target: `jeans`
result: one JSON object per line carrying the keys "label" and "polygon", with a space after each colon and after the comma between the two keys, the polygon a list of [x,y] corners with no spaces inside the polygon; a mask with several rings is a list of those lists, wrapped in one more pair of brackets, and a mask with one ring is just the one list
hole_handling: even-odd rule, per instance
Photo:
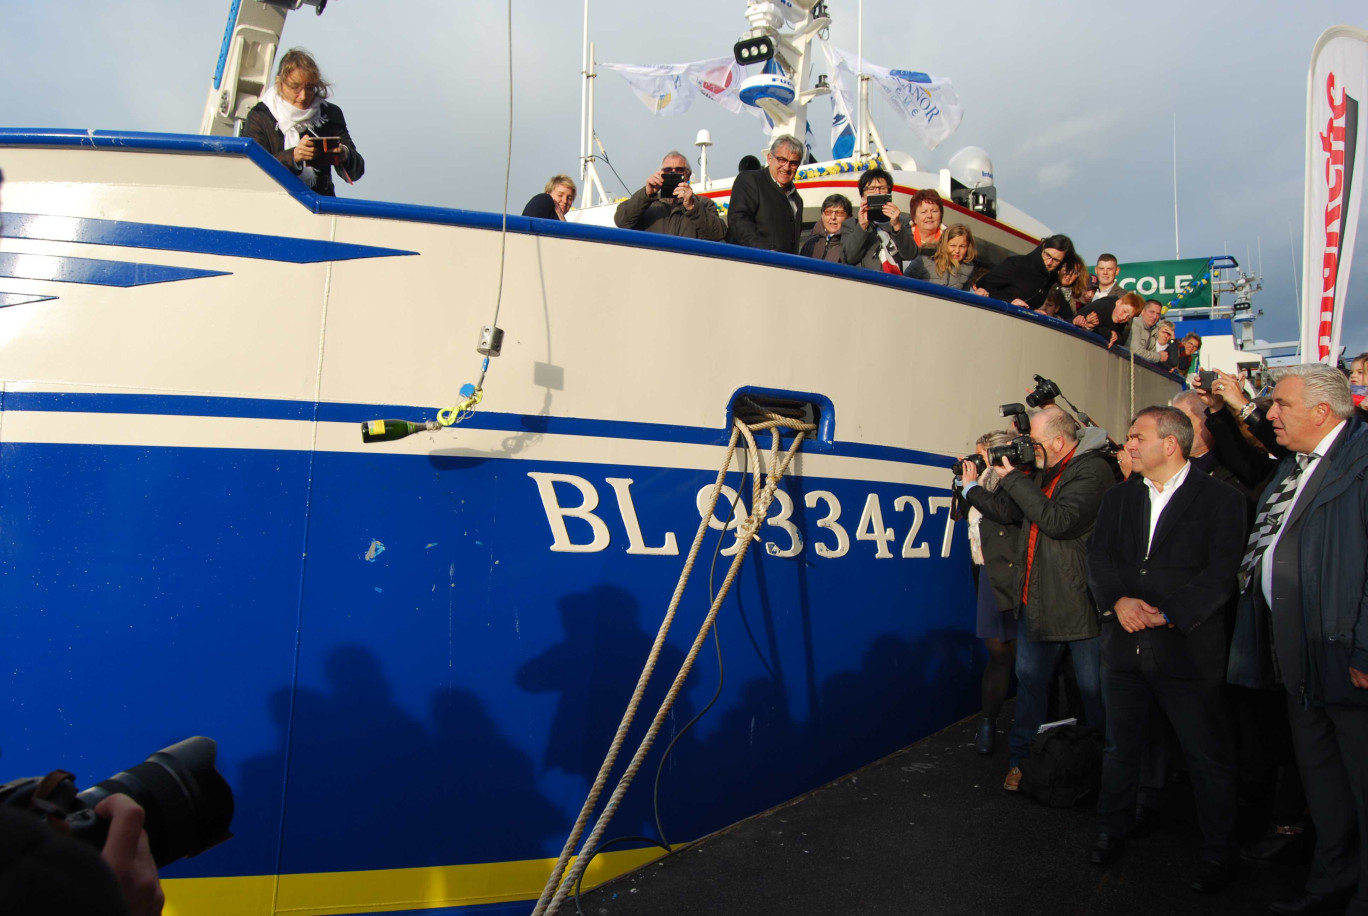
{"label": "jeans", "polygon": [[1024,626],[1017,641],[1016,668],[1018,683],[1018,695],[1015,720],[1009,735],[1009,765],[1015,767],[1029,755],[1030,747],[1047,711],[1050,683],[1065,647],[1070,648],[1079,688],[1082,694],[1087,725],[1105,730],[1105,720],[1100,683],[1100,639],[1096,637],[1066,642],[1034,642],[1026,635]]}

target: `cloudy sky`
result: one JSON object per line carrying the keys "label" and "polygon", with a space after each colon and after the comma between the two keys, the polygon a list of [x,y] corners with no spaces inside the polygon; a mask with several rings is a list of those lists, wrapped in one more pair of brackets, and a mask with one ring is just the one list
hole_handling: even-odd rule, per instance
{"label": "cloudy sky", "polygon": [[[1301,246],[1306,79],[1311,49],[1321,31],[1333,24],[1368,25],[1361,0],[1251,6],[1225,0],[1115,4],[1060,2],[909,3],[904,0],[865,0],[865,57],[880,65],[922,70],[952,79],[966,113],[958,133],[931,152],[876,98],[874,111],[888,146],[910,152],[923,169],[940,169],[961,146],[980,145],[992,155],[1000,196],[1074,239],[1086,258],[1108,249],[1128,261],[1174,256],[1174,130],[1176,122],[1180,252],[1186,257],[1228,253],[1264,277],[1257,334],[1268,341],[1296,338]],[[506,5],[496,0],[333,0],[321,17],[308,8],[290,15],[282,42],[314,51],[369,165],[365,180],[342,192],[359,197],[487,210],[500,209],[509,111]],[[217,58],[230,0],[6,1],[0,10],[0,126],[196,131]],[[516,213],[554,172],[578,173],[582,0],[513,0],[513,140],[510,209]],[[697,0],[669,4],[640,0],[590,0],[590,31],[600,62],[671,63],[725,56],[744,30],[744,0]],[[598,133],[618,174],[635,189],[670,147],[689,149],[699,128],[711,129],[713,172],[764,146],[758,121],[702,101],[684,115],[652,118],[616,75],[598,78]],[[1351,352],[1368,349],[1368,234],[1360,234],[1343,341]],[[829,0],[834,44],[855,51],[857,0]],[[826,156],[828,105],[820,101],[811,109],[819,156]],[[625,193],[608,169],[602,170],[609,193]]]}

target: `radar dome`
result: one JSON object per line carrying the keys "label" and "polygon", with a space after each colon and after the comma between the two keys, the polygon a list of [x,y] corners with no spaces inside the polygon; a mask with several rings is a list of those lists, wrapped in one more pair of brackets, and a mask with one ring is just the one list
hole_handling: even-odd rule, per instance
{"label": "radar dome", "polygon": [[787,106],[797,96],[794,82],[783,74],[761,73],[747,77],[742,83],[739,92],[739,97],[744,104],[758,108],[760,100],[767,98],[774,99]]}
{"label": "radar dome", "polygon": [[888,156],[890,161],[889,167],[894,170],[910,171],[914,172],[918,170],[917,164],[915,158],[909,153],[899,150],[888,150]]}
{"label": "radar dome", "polygon": [[994,183],[992,160],[986,152],[977,146],[968,146],[957,152],[949,161],[949,170],[953,180],[968,188],[981,188],[992,187]]}

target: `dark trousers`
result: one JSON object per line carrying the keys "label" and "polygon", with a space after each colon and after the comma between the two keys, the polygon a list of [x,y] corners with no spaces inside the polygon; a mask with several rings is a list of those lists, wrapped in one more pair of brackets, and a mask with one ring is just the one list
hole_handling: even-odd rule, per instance
{"label": "dark trousers", "polygon": [[1101,680],[1107,711],[1107,738],[1101,792],[1098,803],[1098,832],[1125,838],[1132,825],[1140,779],[1142,750],[1153,704],[1157,704],[1172,725],[1188,762],[1203,839],[1202,859],[1233,863],[1239,858],[1235,841],[1236,795],[1233,746],[1223,704],[1223,679],[1177,679],[1157,672],[1151,651],[1140,653],[1140,671],[1117,671],[1103,662]]}
{"label": "dark trousers", "polygon": [[1237,764],[1239,791],[1242,796],[1269,810],[1269,821],[1272,826],[1285,827],[1301,824],[1305,820],[1307,805],[1296,760],[1288,718],[1287,691],[1280,685],[1274,689],[1262,690],[1233,686],[1227,690],[1234,709],[1237,735]]}
{"label": "dark trousers", "polygon": [[1368,819],[1365,804],[1368,800],[1368,707],[1331,706],[1303,708],[1300,699],[1287,696],[1293,743],[1317,837],[1315,853],[1306,887],[1310,892],[1324,895],[1359,885],[1348,913],[1368,915],[1368,882],[1360,882],[1360,876],[1368,873],[1368,837],[1364,834]]}

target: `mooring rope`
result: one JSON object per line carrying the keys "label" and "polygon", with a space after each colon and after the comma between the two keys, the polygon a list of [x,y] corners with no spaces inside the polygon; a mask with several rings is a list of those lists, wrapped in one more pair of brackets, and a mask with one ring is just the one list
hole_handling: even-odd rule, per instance
{"label": "mooring rope", "polygon": [[[744,399],[739,406],[758,419],[750,420],[734,417],[732,433],[708,503],[666,613],[613,740],[578,817],[533,912],[533,916],[553,916],[582,875],[627,790],[651,748],[692,667],[752,543],[772,504],[779,482],[786,473],[805,435],[815,431],[815,425]],[[738,525],[736,539],[739,549],[680,669],[648,729],[573,865],[566,868],[611,772],[650,679],[699,552],[708,531],[740,438],[744,438],[754,468],[760,468],[760,451],[753,434],[769,428],[772,435],[769,471],[762,486],[759,473],[755,474],[751,512]],[[794,439],[780,461],[781,429],[795,430]]]}

